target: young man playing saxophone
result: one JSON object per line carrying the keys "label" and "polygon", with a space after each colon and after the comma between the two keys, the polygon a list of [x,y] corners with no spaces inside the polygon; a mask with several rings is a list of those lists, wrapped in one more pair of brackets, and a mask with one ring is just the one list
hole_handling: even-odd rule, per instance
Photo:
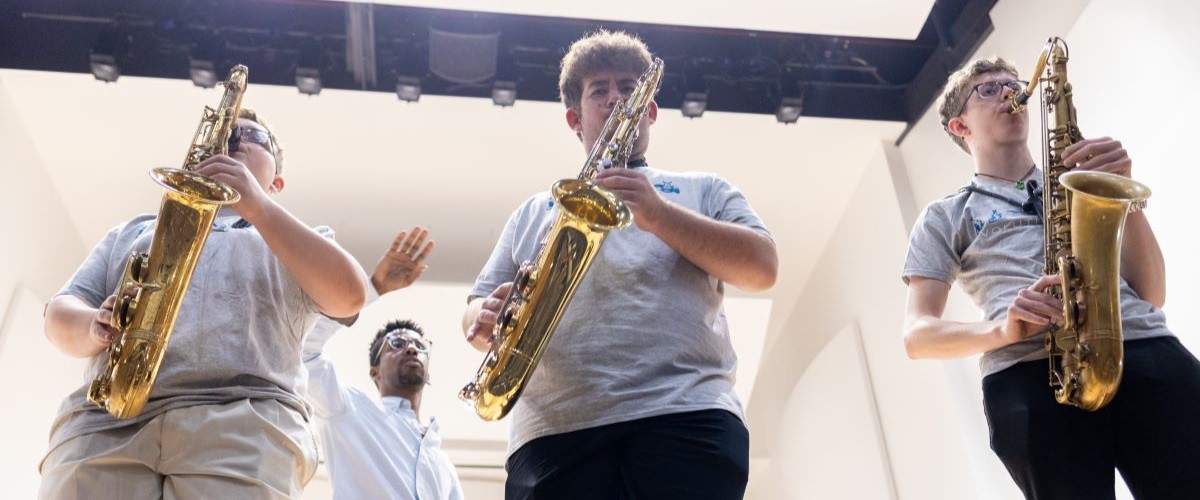
{"label": "young man playing saxophone", "polygon": [[[776,279],[777,261],[775,245],[764,225],[738,190],[712,174],[667,172],[647,167],[646,156],[658,107],[651,103],[626,168],[601,170],[595,183],[619,195],[633,212],[635,225],[610,233],[554,333],[538,366],[513,410],[506,490],[507,498],[741,498],[747,481],[748,439],[742,408],[732,388],[736,361],[721,304],[725,283],[749,290],[769,289]],[[646,45],[628,34],[598,31],[576,41],[563,59],[560,86],[567,124],[579,138],[585,155],[590,150],[617,100],[628,96],[652,61]],[[482,351],[487,351],[499,307],[521,262],[532,259],[556,211],[547,192],[532,196],[512,214],[472,292],[463,322],[467,340]]]}
{"label": "young man playing saxophone", "polygon": [[[1200,498],[1200,475],[1195,472],[1200,453],[1200,364],[1168,330],[1161,307],[1165,299],[1165,269],[1161,252],[1144,212],[1129,214],[1122,245],[1120,298],[1125,342],[1124,375],[1115,399],[1095,413],[1057,403],[1048,382],[1044,332],[1064,321],[1061,301],[1046,293],[1046,287],[1060,283],[1057,276],[1043,276],[1044,257],[1043,223],[1033,204],[1026,205],[1026,182],[1044,177],[1028,148],[1028,113],[1009,114],[1011,96],[1024,86],[1012,65],[1000,58],[975,60],[951,76],[938,103],[943,125],[953,141],[973,158],[975,174],[970,187],[927,206],[914,226],[902,276],[909,287],[904,330],[906,350],[913,359],[953,359],[981,353],[985,410],[991,432],[991,445],[1027,498],[1080,499],[1114,498],[1114,467],[1137,498]],[[1063,163],[1077,169],[1109,172],[1130,178],[1132,162],[1120,143],[1108,137],[1080,141],[1063,150]],[[942,319],[951,285],[956,280],[985,313],[986,321],[962,323]]]}
{"label": "young man playing saxophone", "polygon": [[[87,384],[67,397],[52,428],[48,453],[39,467],[43,477],[39,496],[44,499],[253,498],[297,498],[317,467],[317,455],[302,391],[307,378],[300,356],[302,338],[320,314],[336,317],[355,316],[365,301],[365,276],[358,264],[334,242],[329,227],[309,228],[269,196],[283,189],[282,150],[262,117],[244,107],[239,114],[240,144],[201,163],[196,171],[238,190],[241,201],[219,211],[185,297],[147,405],[137,417],[121,421],[86,400]],[[60,292],[47,304],[45,330],[50,342],[70,356],[91,358],[88,382],[107,364],[106,349],[118,332],[109,327],[116,286],[131,250],[146,251],[154,234],[156,217],[144,214],[110,230]]]}

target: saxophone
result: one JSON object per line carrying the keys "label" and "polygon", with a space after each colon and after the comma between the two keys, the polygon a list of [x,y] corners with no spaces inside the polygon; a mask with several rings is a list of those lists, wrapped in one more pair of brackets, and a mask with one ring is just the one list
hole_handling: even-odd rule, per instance
{"label": "saxophone", "polygon": [[141,412],[148,399],[181,305],[217,212],[221,206],[239,201],[240,195],[229,186],[193,171],[203,160],[215,155],[226,154],[247,84],[247,67],[238,64],[230,72],[223,85],[225,92],[217,109],[205,108],[182,168],[156,168],[149,174],[164,190],[150,248],[146,253],[134,252],[129,256],[117,291],[111,326],[120,332],[119,339],[109,344],[107,369],[90,384],[87,399],[119,419],[133,418]]}
{"label": "saxophone", "polygon": [[[1120,250],[1124,223],[1128,213],[1143,208],[1151,190],[1145,185],[1117,174],[1089,171],[1071,171],[1073,167],[1063,164],[1062,150],[1082,139],[1072,98],[1072,87],[1067,78],[1068,51],[1063,39],[1051,37],[1042,50],[1029,85],[1013,97],[1010,111],[1015,114],[1025,109],[1025,104],[1041,82],[1041,101],[1043,162],[1042,209],[1044,216],[1044,274],[1060,274],[1062,285],[1049,288],[1046,292],[1063,301],[1064,325],[1052,326],[1046,338],[1049,361],[1050,384],[1059,403],[1094,411],[1107,405],[1117,392],[1122,375],[1123,347],[1120,295]],[[1048,115],[1053,115],[1053,126],[1048,125]]]}
{"label": "saxophone", "polygon": [[593,184],[594,177],[602,169],[626,166],[637,136],[638,125],[657,91],[663,72],[663,62],[657,58],[640,77],[630,97],[617,102],[592,148],[578,178],[560,180],[551,187],[551,194],[560,211],[541,244],[535,265],[527,261],[520,267],[497,318],[490,349],[476,375],[460,392],[459,398],[473,406],[480,418],[491,421],[503,418],[513,407],[524,389],[567,306],[609,231],[627,227],[632,221],[632,215],[627,206],[614,194]]}

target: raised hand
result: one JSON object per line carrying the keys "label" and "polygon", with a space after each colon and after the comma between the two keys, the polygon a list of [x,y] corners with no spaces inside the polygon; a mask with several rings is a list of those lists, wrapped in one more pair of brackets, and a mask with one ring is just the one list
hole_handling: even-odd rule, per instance
{"label": "raised hand", "polygon": [[429,231],[418,226],[413,228],[411,232],[402,232],[397,235],[390,248],[380,260],[372,274],[371,279],[372,284],[380,295],[409,286],[415,282],[429,266],[423,264],[436,243],[432,240],[426,241]]}

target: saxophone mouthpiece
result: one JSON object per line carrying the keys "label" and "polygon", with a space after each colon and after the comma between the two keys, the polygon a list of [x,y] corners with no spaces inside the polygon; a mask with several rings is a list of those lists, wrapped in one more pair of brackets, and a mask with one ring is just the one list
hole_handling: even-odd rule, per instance
{"label": "saxophone mouthpiece", "polygon": [[1018,114],[1026,109],[1026,104],[1032,95],[1023,90],[1018,93],[1013,95],[1011,99],[1010,114]]}

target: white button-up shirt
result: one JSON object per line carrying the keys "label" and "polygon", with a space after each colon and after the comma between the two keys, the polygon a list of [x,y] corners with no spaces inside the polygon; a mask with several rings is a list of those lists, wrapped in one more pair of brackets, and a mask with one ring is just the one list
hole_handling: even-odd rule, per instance
{"label": "white button-up shirt", "polygon": [[376,398],[355,388],[342,386],[331,362],[321,354],[324,345],[341,326],[326,318],[321,318],[309,335],[304,344],[304,362],[309,371],[308,400],[313,407],[314,421],[321,438],[326,466],[332,481],[334,499],[367,499],[462,500],[462,490],[455,468],[442,449],[436,420],[431,419],[428,429],[423,429],[408,400],[400,397]]}

